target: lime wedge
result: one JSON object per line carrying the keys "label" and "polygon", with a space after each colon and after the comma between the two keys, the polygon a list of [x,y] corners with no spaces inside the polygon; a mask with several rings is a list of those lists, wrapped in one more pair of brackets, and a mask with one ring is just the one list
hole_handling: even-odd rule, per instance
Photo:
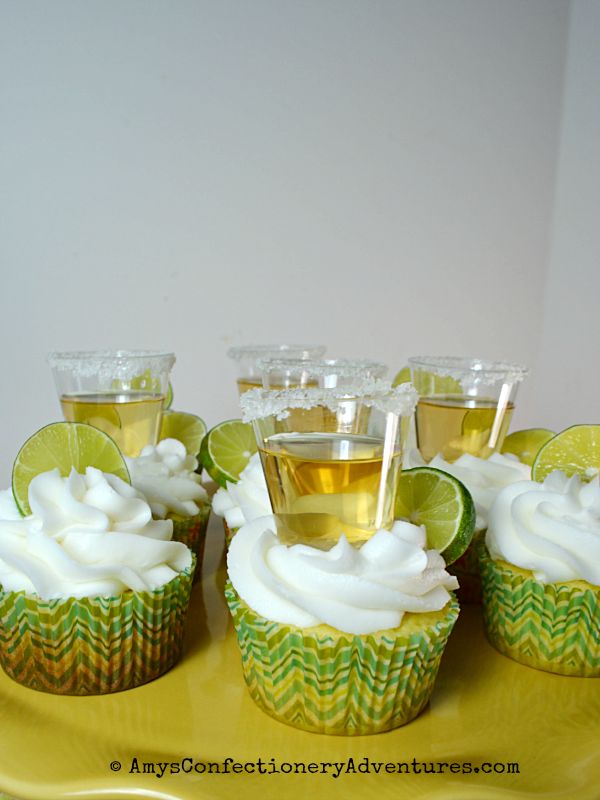
{"label": "lime wedge", "polygon": [[517,456],[520,461],[531,466],[536,458],[538,452],[543,445],[556,435],[554,432],[548,429],[540,428],[533,428],[513,432],[507,436],[501,448],[501,452],[511,454]]}
{"label": "lime wedge", "polygon": [[165,411],[163,414],[159,440],[170,438],[177,439],[185,445],[188,454],[198,457],[202,441],[207,431],[207,427],[204,421],[199,417],[190,413],[175,411]]}
{"label": "lime wedge", "polygon": [[161,388],[160,378],[153,376],[151,370],[148,369],[143,372],[130,378],[125,379],[115,378],[112,380],[111,389],[117,392],[130,392],[134,391],[138,392],[155,393],[159,393]]}
{"label": "lime wedge", "polygon": [[461,385],[459,381],[451,376],[438,375],[438,374],[419,369],[412,372],[412,381],[419,395],[424,397],[434,395],[447,394],[454,395],[463,393]]}
{"label": "lime wedge", "polygon": [[496,408],[474,408],[468,410],[464,416],[462,424],[462,433],[469,436],[474,433],[479,434],[483,440],[487,441],[496,417]]}
{"label": "lime wedge", "polygon": [[414,379],[409,366],[403,366],[393,379],[392,385],[397,386],[404,383],[408,383],[412,381],[420,396],[436,395],[445,393],[452,394],[460,394],[462,391],[460,382],[450,376],[441,376],[434,373],[423,370],[415,370]]}
{"label": "lime wedge", "polygon": [[411,372],[410,367],[404,366],[396,375],[393,380],[392,385],[394,387],[402,384],[411,382]]}
{"label": "lime wedge", "polygon": [[458,452],[452,454],[453,460],[464,452],[484,458],[489,457],[493,449],[490,445],[490,439],[494,422],[496,417],[496,408],[475,408],[467,410],[462,423],[462,434],[459,439],[450,443]]}
{"label": "lime wedge", "polygon": [[114,474],[129,484],[130,478],[125,461],[115,442],[104,432],[88,424],[73,422],[59,422],[48,425],[39,430],[28,439],[18,453],[13,466],[12,477],[12,489],[17,505],[24,516],[31,513],[28,498],[29,484],[36,475],[57,468],[64,477],[68,476],[73,466],[80,473],[84,473],[87,466],[93,466],[105,472]]}
{"label": "lime wedge", "polygon": [[[161,381],[157,376],[153,376],[150,370],[147,370],[127,380],[123,380],[116,378],[112,381],[111,390],[119,392],[133,392],[131,391],[159,394],[161,390]],[[171,382],[169,381],[167,386],[167,390],[164,402],[164,409],[170,409],[172,405],[174,395]]]}
{"label": "lime wedge", "polygon": [[167,392],[164,403],[164,409],[167,410],[171,408],[174,396],[173,389],[171,382],[168,382]]}
{"label": "lime wedge", "polygon": [[471,541],[475,528],[476,514],[472,497],[464,485],[454,477],[440,470],[428,467],[418,467],[401,473],[396,501],[395,514],[396,518],[407,520],[417,525],[424,525],[426,529],[428,546],[441,552],[447,564],[452,563],[464,553]]}
{"label": "lime wedge", "polygon": [[578,474],[585,479],[592,479],[600,470],[600,425],[575,425],[557,434],[543,445],[538,452],[532,466],[532,479],[541,482],[551,471],[560,470],[569,475]]}
{"label": "lime wedge", "polygon": [[204,438],[200,450],[200,461],[203,467],[218,485],[225,486],[226,482],[236,482],[241,472],[247,464],[250,458],[257,450],[257,445],[251,425],[236,419],[222,422],[211,429]]}

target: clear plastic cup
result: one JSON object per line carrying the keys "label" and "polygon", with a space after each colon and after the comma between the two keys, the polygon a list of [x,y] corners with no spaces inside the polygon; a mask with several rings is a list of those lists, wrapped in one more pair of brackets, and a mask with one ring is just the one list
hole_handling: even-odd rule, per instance
{"label": "clear plastic cup", "polygon": [[346,358],[330,359],[261,358],[256,364],[261,374],[263,388],[272,389],[315,386],[326,388],[343,387],[363,378],[380,379],[385,378],[388,372],[388,367],[383,363],[365,359],[350,359]]}
{"label": "clear plastic cup", "polygon": [[47,359],[52,371],[65,420],[88,423],[108,433],[126,456],[137,456],[143,447],[157,442],[160,430],[163,409],[168,387],[170,370],[175,362],[175,354],[165,352],[120,350],[116,351],[66,352],[55,352],[48,355]]}
{"label": "clear plastic cup", "polygon": [[262,379],[258,364],[259,360],[281,358],[299,359],[305,361],[321,358],[327,349],[325,345],[307,345],[273,344],[271,345],[251,345],[231,347],[228,351],[227,356],[235,362],[237,370],[237,382],[239,395],[250,389],[262,386]]}
{"label": "clear plastic cup", "polygon": [[416,356],[408,359],[413,383],[419,395],[415,416],[417,446],[424,460],[429,463],[437,454],[450,463],[466,453],[485,459],[500,450],[512,418],[518,386],[528,373],[527,367],[518,364],[467,357],[446,357]]}
{"label": "clear plastic cup", "polygon": [[282,390],[255,389],[244,394],[240,399],[244,421],[252,421],[280,540],[287,544],[301,543],[327,550],[333,547],[343,533],[353,546],[359,546],[378,530],[393,525],[395,499],[401,468],[406,427],[401,421],[412,414],[417,395],[410,383],[394,389],[386,382],[366,379],[340,388],[311,387]]}

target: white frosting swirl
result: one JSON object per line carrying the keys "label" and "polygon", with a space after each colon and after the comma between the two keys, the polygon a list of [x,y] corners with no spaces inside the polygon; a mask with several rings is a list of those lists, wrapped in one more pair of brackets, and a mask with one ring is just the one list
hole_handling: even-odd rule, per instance
{"label": "white frosting swirl", "polygon": [[155,518],[164,519],[170,512],[183,517],[195,516],[200,510],[198,503],[207,503],[209,499],[206,491],[201,484],[201,476],[195,472],[198,466],[197,459],[188,454],[183,443],[175,439],[164,439],[155,446],[149,445],[143,448],[138,457],[126,458],[132,484],[138,491],[142,493],[150,505]]}
{"label": "white frosting swirl", "polygon": [[226,488],[219,489],[213,497],[212,509],[219,517],[224,517],[230,529],[236,529],[241,527],[246,523],[273,513],[259,454],[255,453],[250,459],[247,465],[241,473],[237,483],[228,483]]}
{"label": "white frosting swirl", "polygon": [[275,535],[275,518],[270,516],[245,524],[232,540],[227,559],[230,580],[240,597],[257,613],[271,620],[304,628],[324,623],[338,630],[353,634],[364,634],[399,626],[405,612],[423,612],[441,610],[451,599],[448,590],[458,588],[458,581],[446,572],[444,560],[437,551],[425,550],[426,539],[424,529],[406,522],[396,522],[390,531],[380,530],[359,549],[352,548],[343,535],[331,550],[325,551],[303,545],[284,546]]}
{"label": "white frosting swirl", "polygon": [[171,541],[173,522],[153,520],[149,506],[136,490],[115,476],[103,473],[89,466],[84,476],[73,471],[64,479],[57,469],[36,476],[29,485],[29,498],[32,514],[26,518],[0,520],[0,585],[7,591],[23,591],[48,599],[62,597],[114,596],[128,589],[137,591],[151,590],[162,586],[191,564],[191,553],[185,545]]}
{"label": "white frosting swirl", "polygon": [[[472,496],[476,510],[476,532],[487,528],[490,510],[499,491],[506,486],[518,481],[531,480],[531,468],[520,461],[516,456],[493,453],[489,458],[484,459],[465,453],[452,463],[446,461],[438,454],[429,462],[428,466],[439,469],[450,474],[462,482]],[[407,468],[426,465],[418,452],[411,451]]]}
{"label": "white frosting swirl", "polygon": [[512,484],[500,492],[491,510],[486,543],[492,558],[503,560],[534,573],[536,579],[542,582],[562,582],[581,579],[600,586],[600,484],[597,477],[589,483],[584,483],[577,475],[568,479],[564,473],[558,471],[550,474],[542,484],[530,481]]}

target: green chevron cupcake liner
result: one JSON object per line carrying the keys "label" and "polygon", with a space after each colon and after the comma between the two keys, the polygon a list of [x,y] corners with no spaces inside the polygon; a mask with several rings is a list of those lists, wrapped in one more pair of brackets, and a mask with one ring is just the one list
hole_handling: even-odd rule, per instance
{"label": "green chevron cupcake liner", "polygon": [[202,505],[199,513],[195,516],[186,518],[176,515],[170,515],[169,517],[173,522],[173,540],[180,542],[188,546],[196,556],[196,570],[194,576],[194,581],[198,580],[200,576],[203,560],[206,539],[206,535],[210,514],[210,505]]}
{"label": "green chevron cupcake liner", "polygon": [[484,539],[485,533],[485,529],[475,533],[471,542],[465,553],[461,556],[447,568],[448,572],[456,576],[459,582],[459,589],[455,592],[460,603],[479,604],[482,602],[482,596],[481,579],[478,553],[479,543]]}
{"label": "green chevron cupcake liner", "polygon": [[536,580],[531,572],[501,561],[493,561],[483,542],[478,546],[483,586],[484,618],[488,640],[499,652],[523,664],[539,669],[563,675],[587,677],[600,677],[600,588],[583,581],[544,584]]}
{"label": "green chevron cupcake liner", "polygon": [[458,615],[458,604],[454,598],[442,611],[420,614],[407,614],[399,628],[361,636],[342,633],[324,625],[306,629],[270,621],[253,612],[228,582],[225,594],[232,615],[241,653],[244,678],[252,697],[262,710],[279,721],[312,732],[343,735],[363,735],[383,732],[406,724],[421,712],[430,698],[446,642]]}
{"label": "green chevron cupcake liner", "polygon": [[153,680],[169,670],[180,657],[183,642],[184,624],[191,592],[194,561],[190,567],[158,590],[142,592],[127,591],[119,596],[44,600],[24,592],[7,592],[0,590],[0,663],[5,672],[17,682],[30,688],[57,694],[82,695],[104,694],[129,689]]}

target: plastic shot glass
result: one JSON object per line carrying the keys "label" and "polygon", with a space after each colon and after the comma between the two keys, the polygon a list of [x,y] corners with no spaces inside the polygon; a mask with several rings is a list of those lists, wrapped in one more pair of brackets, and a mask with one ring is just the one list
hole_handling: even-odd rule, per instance
{"label": "plastic shot glass", "polygon": [[410,383],[394,389],[386,382],[366,379],[340,388],[311,387],[279,390],[256,389],[246,393],[240,399],[243,419],[253,425],[280,540],[287,544],[302,543],[328,551],[344,535],[353,546],[359,546],[378,530],[393,525],[395,499],[401,468],[406,427],[401,421],[413,413],[417,395]]}
{"label": "plastic shot glass", "polygon": [[417,446],[424,460],[429,463],[437,454],[450,463],[466,453],[485,459],[500,449],[511,422],[518,386],[528,373],[527,367],[518,364],[467,357],[439,357],[420,356],[408,358],[412,381],[419,395],[415,416]]}
{"label": "plastic shot glass", "polygon": [[304,345],[274,344],[272,345],[257,345],[237,346],[229,349],[227,355],[235,362],[237,369],[237,380],[238,390],[240,395],[252,388],[262,387],[262,376],[257,362],[267,359],[286,358],[308,361],[320,358],[326,352],[326,345]]}
{"label": "plastic shot glass", "polygon": [[308,360],[285,358],[258,359],[257,366],[261,374],[263,388],[270,389],[316,386],[323,388],[333,388],[351,384],[357,380],[366,378],[377,379],[385,379],[389,368],[384,363],[363,359],[316,359]]}
{"label": "plastic shot glass", "polygon": [[144,446],[156,443],[159,435],[165,398],[167,394],[170,370],[175,362],[175,354],[165,352],[120,350],[116,351],[68,352],[55,352],[48,355],[47,359],[52,371],[65,420],[87,423],[104,431],[112,437],[124,454],[133,457],[138,455]]}

